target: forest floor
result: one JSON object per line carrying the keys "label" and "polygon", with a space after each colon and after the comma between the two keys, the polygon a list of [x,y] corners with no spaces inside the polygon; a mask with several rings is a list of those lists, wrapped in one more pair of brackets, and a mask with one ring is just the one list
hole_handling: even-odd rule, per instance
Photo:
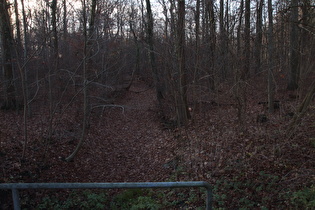
{"label": "forest floor", "polygon": [[[288,136],[288,126],[292,119],[289,113],[294,113],[302,99],[289,97],[290,93],[279,84],[276,99],[280,101],[280,107],[271,115],[259,102],[266,101],[267,95],[264,82],[257,83],[253,78],[247,89],[247,109],[243,122],[239,123],[237,116],[237,106],[233,94],[233,89],[226,84],[220,85],[215,93],[199,90],[198,97],[193,98],[196,103],[190,104],[192,111],[192,119],[187,126],[178,128],[174,126],[171,119],[162,119],[157,108],[154,90],[141,81],[134,82],[130,89],[115,100],[114,105],[99,106],[92,111],[87,137],[82,148],[72,163],[63,160],[71,154],[79,140],[82,126],[82,111],[73,103],[68,107],[62,107],[55,113],[53,122],[54,132],[51,140],[47,139],[49,116],[47,109],[40,107],[33,107],[33,115],[28,120],[28,141],[25,160],[20,160],[24,144],[23,119],[23,112],[0,110],[0,167],[0,183],[23,182],[145,182],[168,181],[207,181],[213,186],[214,208],[227,208],[274,209],[295,208],[309,205],[307,199],[315,193],[315,157],[314,100],[303,120],[296,126],[293,135]],[[193,209],[204,204],[204,198],[199,193],[192,195],[186,188],[181,196],[170,194],[169,199],[176,197],[180,202],[161,209]],[[2,207],[8,207],[4,200],[10,197],[1,191]],[[257,122],[257,116],[263,114],[269,119],[265,122]],[[296,194],[302,190],[305,194]],[[44,194],[34,193],[40,197]],[[168,113],[175,112],[171,108]]]}

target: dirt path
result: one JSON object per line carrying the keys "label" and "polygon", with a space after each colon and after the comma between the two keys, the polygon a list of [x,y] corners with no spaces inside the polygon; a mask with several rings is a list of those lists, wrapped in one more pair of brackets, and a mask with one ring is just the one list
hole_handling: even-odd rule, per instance
{"label": "dirt path", "polygon": [[160,124],[155,112],[155,108],[154,91],[141,84],[136,84],[119,100],[115,102],[116,107],[106,107],[103,112],[99,111],[94,113],[92,119],[92,125],[87,139],[82,149],[73,163],[63,163],[57,162],[48,170],[43,172],[41,177],[45,179],[50,176],[55,170],[60,172],[51,178],[59,182],[71,181],[80,182],[120,182],[143,181],[162,181],[168,178],[171,171],[163,166],[172,156],[170,145],[169,131],[160,129]]}

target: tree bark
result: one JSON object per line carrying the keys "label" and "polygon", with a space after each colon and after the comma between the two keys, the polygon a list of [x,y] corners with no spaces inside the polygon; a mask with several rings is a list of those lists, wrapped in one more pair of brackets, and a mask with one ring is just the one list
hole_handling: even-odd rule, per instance
{"label": "tree bark", "polygon": [[164,32],[165,40],[168,40],[169,36],[169,26],[168,28],[169,24],[168,11],[167,6],[165,0],[161,0],[161,2],[163,9],[163,14],[165,18],[164,25]]}
{"label": "tree bark", "polygon": [[[88,56],[88,45],[89,41],[87,25],[86,8],[87,10],[86,1],[87,0],[83,0],[83,27],[84,43],[84,47],[83,51],[84,55],[83,64],[83,114],[82,131],[80,139],[75,149],[72,154],[68,156],[65,160],[68,162],[73,161],[73,160],[79,151],[81,149],[87,134],[88,124],[89,109],[88,90]],[[89,26],[92,27],[94,23],[95,22],[90,22],[91,25]]]}
{"label": "tree bark", "polygon": [[[138,73],[140,72],[140,49],[138,37],[135,32],[133,24],[134,24],[134,20],[132,18],[129,22],[130,28],[130,30],[132,34],[134,39],[134,43],[136,48],[136,53],[135,64],[135,68],[133,72],[133,75],[135,72]],[[133,9],[133,14],[134,12],[134,7]],[[132,82],[131,80],[130,84],[130,86]]]}
{"label": "tree bark", "polygon": [[221,78],[226,76],[226,55],[225,50],[226,52],[225,45],[225,35],[224,12],[224,0],[220,0],[220,8],[219,17],[220,35],[220,54],[219,61],[220,65],[219,66],[220,70],[220,74]]}
{"label": "tree bark", "polygon": [[244,57],[244,65],[243,69],[242,78],[244,80],[249,77],[250,71],[250,55],[251,51],[250,42],[250,12],[251,14],[250,7],[250,0],[245,0],[245,25],[244,32],[245,38]]}
{"label": "tree bark", "polygon": [[16,107],[15,89],[14,84],[13,78],[12,55],[13,44],[12,31],[10,21],[10,17],[8,11],[9,6],[6,2],[6,0],[0,0],[0,29],[2,48],[2,60],[3,64],[4,84],[5,95],[4,98],[4,102],[2,106],[2,109],[15,109]]}
{"label": "tree bark", "polygon": [[163,89],[161,84],[161,80],[156,64],[155,57],[154,46],[153,21],[153,17],[152,13],[150,0],[146,0],[147,16],[148,23],[147,24],[148,41],[149,47],[149,54],[152,72],[153,74],[154,84],[156,91],[156,97],[158,101],[159,106],[161,106],[161,101],[163,98]]}
{"label": "tree bark", "polygon": [[[240,57],[242,58],[235,58],[237,59],[236,64],[237,62],[237,66],[235,74],[235,84],[234,91],[235,97],[237,104],[238,113],[237,114],[240,127],[241,130],[245,129],[244,128],[244,123],[246,115],[246,106],[247,102],[246,93],[246,81],[245,83],[246,77],[246,49],[243,49],[242,50],[241,41],[241,31],[243,18],[244,8],[244,0],[241,0],[240,6],[240,10],[239,23],[237,30],[237,54],[242,56]],[[246,48],[246,44],[245,43],[245,48]]]}
{"label": "tree bark", "polygon": [[18,4],[17,0],[14,0],[14,6],[15,10],[14,8],[15,15],[16,31],[16,41],[17,51],[20,56],[22,49],[21,32],[20,22],[18,8]]}
{"label": "tree bark", "polygon": [[[214,9],[214,1],[212,0],[208,0],[208,7],[209,7],[207,12],[209,12],[210,34],[210,62],[211,62],[209,71],[208,72],[209,75],[216,74],[215,71],[215,66],[216,58],[215,60],[216,50],[216,23]],[[215,90],[215,85],[216,87],[215,80],[215,76],[210,76],[209,79],[210,90]]]}
{"label": "tree bark", "polygon": [[62,54],[63,59],[68,60],[70,59],[69,55],[70,53],[68,45],[67,46],[68,40],[68,19],[67,0],[63,0],[62,2],[63,8],[63,37],[62,35],[63,45],[61,47],[63,55]]}
{"label": "tree bark", "polygon": [[27,112],[30,117],[31,113],[31,110],[30,105],[28,101],[29,97],[29,93],[27,83],[27,68],[26,70],[27,62],[27,55],[28,49],[27,51],[28,43],[27,24],[25,10],[24,4],[24,0],[21,0],[22,7],[23,23],[24,42],[23,65],[22,67],[19,65],[20,74],[22,83],[23,98],[24,106],[23,114],[24,122],[24,142],[22,154],[22,161],[26,156],[26,152],[28,141],[28,129],[27,131],[28,123],[28,119]]}
{"label": "tree bark", "polygon": [[24,75],[25,91],[27,101],[28,115],[31,116],[31,107],[29,103],[28,102],[29,96],[28,83],[27,66],[28,47],[29,39],[28,41],[28,37],[27,26],[28,28],[27,20],[25,12],[24,0],[21,0],[22,11],[23,21],[23,26],[24,42],[23,53],[23,59],[24,63],[23,68]]}
{"label": "tree bark", "polygon": [[272,0],[268,0],[268,16],[269,22],[268,41],[268,54],[269,60],[268,79],[268,108],[270,113],[274,112],[274,97],[275,91],[274,76],[273,72],[274,64],[274,52],[273,54],[274,48],[274,44],[273,25],[273,11]]}
{"label": "tree bark", "polygon": [[237,31],[237,54],[240,55],[241,55],[241,32],[242,24],[244,9],[244,0],[241,0],[240,7],[240,12]]}
{"label": "tree bark", "polygon": [[53,0],[51,4],[51,10],[52,18],[51,22],[52,26],[52,32],[53,38],[52,36],[53,42],[53,54],[55,60],[56,58],[56,65],[57,63],[59,50],[58,47],[58,41],[57,24],[57,0]]}
{"label": "tree bark", "polygon": [[291,0],[291,10],[292,8],[291,15],[291,24],[290,45],[290,63],[289,82],[287,88],[289,90],[295,90],[298,88],[299,74],[299,48],[298,19],[298,0]]}
{"label": "tree bark", "polygon": [[195,49],[197,57],[196,58],[198,57],[198,53],[197,52],[199,51],[200,45],[199,47],[200,41],[200,0],[197,0],[196,3],[195,21],[195,32],[196,36]]}
{"label": "tree bark", "polygon": [[300,40],[301,40],[300,45],[300,65],[299,70],[300,68],[299,76],[300,74],[300,79],[303,80],[308,76],[307,71],[311,64],[313,59],[312,50],[312,46],[314,49],[314,44],[310,44],[310,43],[314,43],[314,39],[311,38],[315,36],[312,36],[312,32],[314,33],[313,25],[312,20],[312,15],[314,18],[314,12],[312,12],[311,8],[311,4],[310,0],[301,0],[301,12],[302,10],[301,24],[300,29],[301,27]]}
{"label": "tree bark", "polygon": [[229,29],[230,25],[229,8],[229,0],[226,0],[225,18],[225,22],[224,26],[225,26],[224,40],[225,52],[224,50],[225,58],[225,66],[224,79],[228,76],[229,71],[231,68],[231,66],[229,60]]}
{"label": "tree bark", "polygon": [[177,122],[179,126],[181,125],[185,125],[190,117],[188,110],[187,101],[187,78],[185,63],[185,0],[178,0],[178,10],[177,37],[178,41],[177,39],[178,45],[177,43],[178,65],[178,85],[177,83],[178,91],[176,103],[177,121]]}
{"label": "tree bark", "polygon": [[68,33],[68,27],[67,12],[67,0],[63,0],[63,35],[65,40],[66,40]]}
{"label": "tree bark", "polygon": [[175,38],[177,34],[176,33],[176,24],[175,20],[176,20],[175,16],[175,12],[176,4],[175,6],[176,0],[169,0],[170,6],[169,12],[170,14],[171,19],[170,22],[170,35],[171,41],[174,41],[174,37]]}
{"label": "tree bark", "polygon": [[298,109],[293,118],[289,126],[288,127],[287,132],[289,137],[291,137],[293,134],[296,126],[300,123],[302,118],[303,118],[306,113],[306,112],[312,101],[312,98],[314,98],[315,90],[315,82],[313,82],[309,89],[309,90],[307,94],[300,105],[299,105]]}
{"label": "tree bark", "polygon": [[[48,140],[50,141],[52,137],[53,129],[53,120],[55,112],[55,96],[54,92],[55,82],[54,80],[55,74],[58,68],[59,59],[58,53],[59,55],[58,44],[57,21],[57,0],[53,0],[50,6],[51,11],[51,15],[52,35],[52,61],[51,68],[49,68],[48,82],[49,84],[49,129]],[[46,142],[46,147],[48,146],[48,142]]]}
{"label": "tree bark", "polygon": [[256,22],[256,30],[255,49],[255,69],[255,73],[259,73],[261,70],[261,57],[262,39],[262,18],[263,10],[264,0],[260,0],[259,3],[257,0],[256,11],[257,15]]}

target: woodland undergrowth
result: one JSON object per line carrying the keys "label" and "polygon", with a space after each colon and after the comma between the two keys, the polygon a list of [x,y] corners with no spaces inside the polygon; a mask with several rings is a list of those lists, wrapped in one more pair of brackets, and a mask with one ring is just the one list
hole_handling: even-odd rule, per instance
{"label": "woodland undergrowth", "polygon": [[[92,110],[87,138],[82,149],[72,163],[64,160],[73,150],[79,139],[82,120],[81,105],[79,98],[71,102],[70,106],[60,105],[60,110],[54,116],[54,132],[51,139],[47,139],[49,114],[45,102],[38,99],[33,106],[33,114],[29,119],[28,129],[29,141],[25,159],[20,161],[23,145],[23,116],[22,111],[0,111],[0,162],[1,166],[0,183],[25,182],[135,182],[158,181],[208,181],[213,187],[214,207],[218,209],[242,208],[255,209],[314,208],[315,158],[314,99],[303,118],[295,128],[293,135],[288,136],[288,126],[302,99],[297,97],[293,99],[291,95],[296,93],[288,92],[279,83],[275,98],[280,101],[280,105],[274,113],[270,113],[261,102],[266,101],[267,95],[264,84],[253,79],[249,84],[245,121],[241,126],[237,119],[237,109],[232,90],[228,83],[222,83],[213,94],[206,90],[193,97],[195,101],[190,100],[192,118],[188,125],[179,128],[173,125],[170,116],[168,120],[160,117],[156,104],[154,90],[149,88],[142,82],[136,81],[130,89],[115,99],[114,106],[105,106]],[[175,190],[145,191],[139,195],[140,203],[128,204],[126,209],[133,205],[141,208],[141,202],[146,203],[154,209],[195,209],[204,207],[204,192],[183,189]],[[46,201],[53,202],[51,198],[46,198],[47,191],[22,192],[22,199],[26,200],[32,198],[32,202],[27,202],[33,206],[48,205]],[[94,201],[100,198],[106,201],[102,205],[120,208],[116,201],[123,198],[123,192],[112,190],[103,195],[91,197]],[[1,192],[1,204],[3,208],[10,208],[10,196],[5,192]],[[59,199],[68,191],[58,191]],[[64,204],[70,205],[78,196]],[[259,116],[264,116],[264,120],[260,120]],[[170,107],[169,113],[173,113]]]}

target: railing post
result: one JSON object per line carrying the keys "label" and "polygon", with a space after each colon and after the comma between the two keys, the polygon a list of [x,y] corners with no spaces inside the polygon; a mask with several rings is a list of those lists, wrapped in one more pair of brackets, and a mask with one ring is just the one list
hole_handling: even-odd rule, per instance
{"label": "railing post", "polygon": [[12,195],[14,206],[14,210],[20,210],[20,204],[19,193],[17,188],[12,188]]}
{"label": "railing post", "polygon": [[208,210],[212,210],[212,193],[211,188],[208,187],[206,188],[207,192],[206,205],[206,209]]}

